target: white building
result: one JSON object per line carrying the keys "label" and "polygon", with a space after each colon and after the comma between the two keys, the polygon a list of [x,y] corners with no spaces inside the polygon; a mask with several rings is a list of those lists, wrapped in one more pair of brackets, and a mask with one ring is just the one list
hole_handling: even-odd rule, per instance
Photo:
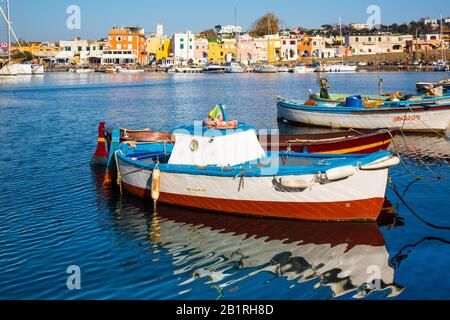
{"label": "white building", "polygon": [[287,61],[293,61],[298,60],[298,50],[297,41],[296,37],[290,37],[288,38],[283,38],[281,42],[281,52],[282,60]]}
{"label": "white building", "polygon": [[358,30],[371,29],[372,27],[372,25],[368,24],[356,23],[352,23],[351,25],[350,23],[350,28],[354,30]]}
{"label": "white building", "polygon": [[104,65],[115,65],[136,64],[138,61],[137,54],[135,51],[125,50],[107,50],[102,53],[101,60],[101,64]]}
{"label": "white building", "polygon": [[161,39],[164,35],[164,28],[162,24],[157,24],[156,29],[156,35],[157,37],[161,37]]}
{"label": "white building", "polygon": [[335,40],[334,38],[330,38],[319,36],[315,36],[311,38],[311,47],[312,45],[311,53],[312,57],[317,58],[334,58],[340,56],[340,51],[338,46],[333,48],[332,44],[336,41]]}
{"label": "white building", "polygon": [[190,60],[194,61],[195,57],[195,34],[188,30],[186,33],[174,33],[172,37],[172,50],[176,64],[186,65]]}
{"label": "white building", "polygon": [[66,59],[66,60],[79,62],[79,64],[86,64],[95,60],[101,61],[100,60],[106,47],[106,43],[102,42],[88,40],[84,40],[79,38],[75,38],[74,40],[64,40],[59,42],[59,46],[62,51],[58,52],[55,58],[58,59]]}
{"label": "white building", "polygon": [[242,32],[242,27],[238,25],[219,25],[215,27],[217,32],[219,35],[230,34],[241,34]]}
{"label": "white building", "polygon": [[441,39],[441,35],[439,34],[424,34],[426,35],[421,35],[420,38],[422,40],[428,41],[435,40],[440,41]]}
{"label": "white building", "polygon": [[365,36],[346,36],[346,46],[351,48],[352,52],[352,55],[369,55],[374,54],[395,53],[399,53],[404,52],[406,46],[406,42],[413,39],[413,35],[369,35]]}
{"label": "white building", "polygon": [[437,19],[425,19],[424,22],[424,24],[430,24],[435,25],[439,23]]}

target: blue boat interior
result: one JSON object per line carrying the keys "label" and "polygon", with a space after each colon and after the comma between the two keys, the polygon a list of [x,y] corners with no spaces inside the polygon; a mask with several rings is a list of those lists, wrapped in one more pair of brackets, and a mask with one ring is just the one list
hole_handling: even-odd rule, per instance
{"label": "blue boat interior", "polygon": [[273,176],[275,171],[277,176],[305,174],[314,174],[318,172],[323,172],[333,168],[350,165],[355,166],[368,164],[391,155],[389,151],[382,151],[367,155],[331,155],[300,153],[286,151],[276,152],[268,152],[266,157],[238,165],[226,167],[213,165],[201,166],[168,164],[173,147],[172,145],[164,145],[164,143],[152,143],[150,144],[139,144],[133,148],[126,144],[121,144],[118,149],[122,152],[118,152],[118,157],[124,161],[136,167],[151,170],[157,165],[161,171],[166,172],[200,175],[229,176],[235,177],[243,174],[246,176]]}

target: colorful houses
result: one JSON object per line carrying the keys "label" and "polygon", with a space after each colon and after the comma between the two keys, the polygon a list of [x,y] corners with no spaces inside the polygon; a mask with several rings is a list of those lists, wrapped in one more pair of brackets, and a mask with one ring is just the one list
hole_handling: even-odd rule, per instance
{"label": "colorful houses", "polygon": [[108,44],[110,49],[109,58],[107,59],[114,60],[114,59],[121,60],[125,60],[123,55],[127,55],[126,61],[130,56],[134,56],[136,63],[143,65],[147,63],[146,42],[146,37],[143,28],[137,27],[123,27],[119,28],[114,28],[109,30],[108,39]]}

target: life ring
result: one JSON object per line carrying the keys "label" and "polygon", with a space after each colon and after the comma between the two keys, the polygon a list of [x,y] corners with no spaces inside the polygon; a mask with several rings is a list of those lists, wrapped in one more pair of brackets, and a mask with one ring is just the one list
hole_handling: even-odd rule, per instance
{"label": "life ring", "polygon": [[216,121],[209,119],[204,121],[204,126],[210,128],[214,128],[222,130],[227,129],[234,129],[238,128],[238,122],[237,120],[223,121]]}

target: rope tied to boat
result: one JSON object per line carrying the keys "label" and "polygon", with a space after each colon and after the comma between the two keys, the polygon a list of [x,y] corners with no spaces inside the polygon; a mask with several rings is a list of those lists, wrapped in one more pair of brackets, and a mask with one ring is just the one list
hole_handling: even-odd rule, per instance
{"label": "rope tied to boat", "polygon": [[389,176],[388,180],[388,184],[393,191],[397,196],[399,199],[412,214],[420,221],[426,225],[432,228],[442,230],[450,230],[450,226],[439,226],[429,222],[422,218],[407,202],[403,197],[398,190],[391,177]]}
{"label": "rope tied to boat", "polygon": [[[407,172],[409,174],[413,177],[420,180],[428,180],[412,172],[407,166],[404,161],[402,155],[401,157],[400,152],[395,141],[395,138],[390,131],[391,130],[386,129],[382,129],[383,132],[385,132],[391,137],[392,141],[391,141],[395,151],[396,155],[400,160],[400,162]],[[442,179],[442,177],[433,171],[423,160],[417,152],[411,147],[409,145],[406,141],[406,137],[402,130],[400,129],[403,139],[405,145],[408,149],[413,150],[416,155],[425,168],[426,168],[438,179]]]}

